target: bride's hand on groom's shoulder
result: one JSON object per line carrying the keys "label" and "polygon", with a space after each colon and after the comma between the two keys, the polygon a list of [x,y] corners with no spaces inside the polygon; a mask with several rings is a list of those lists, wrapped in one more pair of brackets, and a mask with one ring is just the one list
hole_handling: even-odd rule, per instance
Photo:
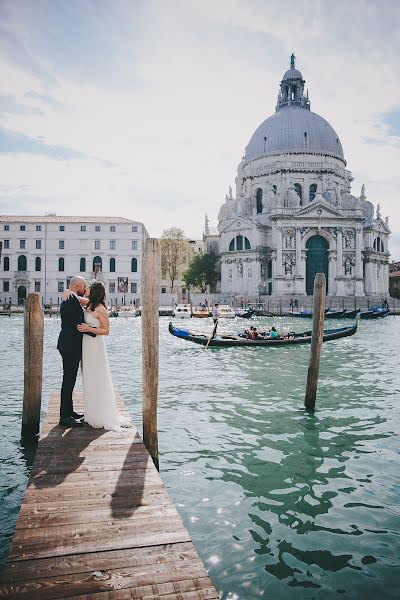
{"label": "bride's hand on groom's shoulder", "polygon": [[65,301],[69,299],[72,295],[72,293],[70,289],[68,287],[64,292],[63,296],[63,300]]}

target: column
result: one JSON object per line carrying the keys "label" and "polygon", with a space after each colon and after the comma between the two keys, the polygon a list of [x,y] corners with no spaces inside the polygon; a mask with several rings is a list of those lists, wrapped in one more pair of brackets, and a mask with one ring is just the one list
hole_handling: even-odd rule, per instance
{"label": "column", "polygon": [[342,236],[342,229],[338,228],[337,235],[337,277],[341,277],[343,274],[343,260],[342,249],[343,245]]}
{"label": "column", "polygon": [[356,262],[355,269],[356,273],[356,277],[362,277],[362,271],[361,250],[361,229],[357,228],[356,231],[356,237],[355,242],[356,250],[356,254],[355,258]]}
{"label": "column", "polygon": [[296,228],[296,274],[299,278],[300,277],[302,276],[301,261],[302,263],[301,246],[301,232],[300,228]]}
{"label": "column", "polygon": [[277,260],[276,269],[276,273],[277,277],[281,277],[282,275],[282,229],[278,227],[276,231],[276,237],[277,255],[276,262]]}
{"label": "column", "polygon": [[365,296],[364,289],[363,271],[362,264],[362,256],[361,252],[362,244],[362,232],[361,228],[357,227],[356,232],[355,247],[356,245],[355,258],[356,263],[355,266],[355,296]]}

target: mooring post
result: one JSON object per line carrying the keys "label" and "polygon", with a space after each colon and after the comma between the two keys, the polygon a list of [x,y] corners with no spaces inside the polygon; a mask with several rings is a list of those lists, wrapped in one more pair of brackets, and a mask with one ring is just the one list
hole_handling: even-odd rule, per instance
{"label": "mooring post", "polygon": [[157,418],[158,373],[159,361],[159,309],[161,264],[159,239],[149,238],[145,240],[142,276],[142,397],[143,441],[157,469],[159,469]]}
{"label": "mooring post", "polygon": [[313,315],[313,324],[311,345],[310,360],[308,371],[305,398],[305,408],[309,410],[313,410],[315,405],[318,381],[320,358],[323,339],[324,315],[325,309],[326,282],[324,273],[317,273],[315,277],[314,284]]}
{"label": "mooring post", "polygon": [[40,421],[42,386],[43,350],[44,316],[43,311],[40,303],[39,294],[35,293],[30,293],[25,301],[24,312],[24,388],[22,422],[22,428],[21,433],[23,438],[33,438],[39,433]]}

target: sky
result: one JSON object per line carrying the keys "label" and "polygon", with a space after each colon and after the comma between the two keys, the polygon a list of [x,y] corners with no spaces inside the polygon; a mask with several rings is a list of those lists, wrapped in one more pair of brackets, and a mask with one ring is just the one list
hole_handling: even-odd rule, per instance
{"label": "sky", "polygon": [[166,227],[179,226],[189,238],[201,239],[206,212],[212,226],[216,226],[218,210],[234,181],[238,165],[251,136],[260,123],[274,113],[279,85],[293,52],[310,94],[311,110],[328,120],[340,137],[348,167],[353,175],[352,193],[358,196],[364,182],[368,200],[380,205],[383,218],[388,216],[392,232],[389,248],[393,260],[400,260],[400,89],[399,82],[400,2],[388,0],[321,0],[267,0],[53,0],[0,0],[0,214],[110,215],[143,221],[151,236],[159,236]]}

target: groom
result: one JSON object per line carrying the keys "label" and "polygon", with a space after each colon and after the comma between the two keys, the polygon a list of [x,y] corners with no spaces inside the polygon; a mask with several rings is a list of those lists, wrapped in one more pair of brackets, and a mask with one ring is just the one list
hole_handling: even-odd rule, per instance
{"label": "groom", "polygon": [[[86,283],[85,279],[79,276],[74,276],[71,280],[69,288],[72,295],[61,303],[60,311],[61,319],[61,330],[58,341],[57,348],[62,356],[63,366],[63,378],[61,391],[60,418],[59,424],[66,427],[80,427],[84,425],[80,420],[85,415],[77,413],[73,410],[73,403],[72,396],[82,355],[82,334],[77,330],[77,325],[84,322],[84,316],[82,307],[79,301],[79,296],[84,296],[86,289]],[[87,334],[96,337],[92,332]]]}

